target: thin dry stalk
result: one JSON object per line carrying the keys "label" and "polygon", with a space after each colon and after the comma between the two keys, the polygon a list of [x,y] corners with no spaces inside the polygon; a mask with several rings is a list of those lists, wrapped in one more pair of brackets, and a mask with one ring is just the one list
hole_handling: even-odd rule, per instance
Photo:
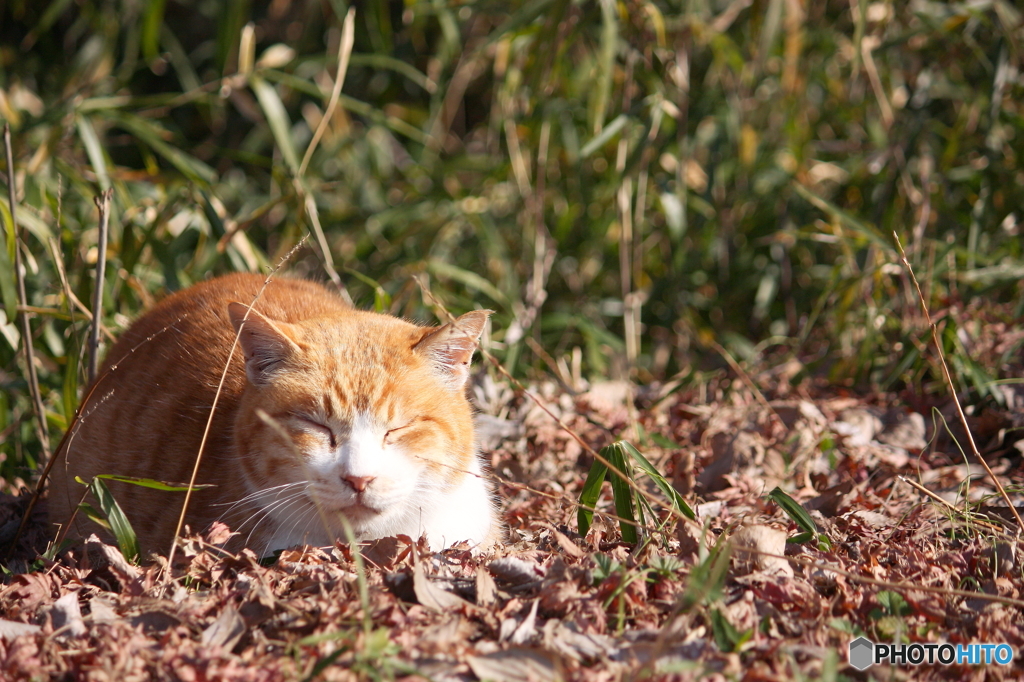
{"label": "thin dry stalk", "polygon": [[956,389],[945,356],[938,332],[937,326],[932,320],[928,306],[912,267],[897,234],[894,231],[893,235],[901,255],[901,259],[909,274],[919,297],[921,307],[927,323],[931,329],[932,338],[949,392],[952,398],[957,414],[966,434],[970,451],[982,466],[1012,513],[1017,523],[1017,535],[1024,529],[1024,522],[1001,482],[979,451],[974,440],[971,430],[958,398]]}
{"label": "thin dry stalk", "polygon": [[485,72],[485,67],[475,50],[466,50],[455,69],[444,96],[430,129],[430,134],[426,142],[427,150],[431,155],[436,155],[445,149],[451,126],[462,102],[469,85],[478,77]]}
{"label": "thin dry stalk", "polygon": [[109,188],[94,200],[99,212],[99,234],[93,304],[93,316],[89,340],[88,381],[92,382],[95,378],[98,364],[100,330],[101,326],[107,245],[109,229],[109,218],[113,188]]}
{"label": "thin dry stalk", "polygon": [[298,178],[303,176],[312,156],[332,117],[337,105],[346,75],[349,62],[354,43],[354,20],[355,8],[351,6],[344,20],[337,59],[338,65],[333,88],[327,107],[307,148],[298,170]]}
{"label": "thin dry stalk", "polygon": [[336,269],[331,251],[320,222],[315,200],[312,194],[306,194],[304,200],[304,207],[308,217],[320,251],[323,257],[323,265],[330,279],[342,294],[346,301],[351,303],[351,298],[342,282],[339,274]]}
{"label": "thin dry stalk", "polygon": [[859,573],[850,572],[831,564],[824,563],[817,559],[803,559],[798,557],[777,555],[761,551],[754,548],[742,548],[734,545],[735,550],[777,558],[783,558],[798,565],[815,570],[832,572],[843,576],[856,582],[875,586],[905,594],[916,592],[922,592],[946,596],[954,596],[977,599],[1020,607],[1024,607],[1024,600],[1011,598],[979,591],[975,592],[951,588],[944,586],[930,586],[919,583],[893,582],[875,579]]}
{"label": "thin dry stalk", "polygon": [[[49,243],[53,258],[53,263],[60,279],[62,290],[68,303],[68,315],[71,321],[75,323],[75,312],[76,308],[90,323],[94,320],[92,311],[77,297],[71,289],[63,261],[63,257],[59,240],[51,237]],[[100,326],[101,332],[107,340],[113,342],[116,337],[101,321]]]}
{"label": "thin dry stalk", "polygon": [[238,345],[242,327],[249,316],[253,307],[262,295],[265,289],[280,269],[305,242],[304,236],[278,263],[274,269],[269,273],[260,289],[249,304],[241,325],[235,335],[216,390],[212,402],[208,419],[202,437],[173,538],[168,554],[168,578],[172,576],[173,562],[180,534],[183,527],[189,504],[194,490],[199,468],[204,454],[205,448],[212,426],[213,419],[219,402],[235,350]]}
{"label": "thin dry stalk", "polygon": [[524,340],[527,345],[550,369],[555,377],[562,386],[569,394],[574,395],[577,393],[572,384],[572,377],[563,372],[558,363],[536,340],[529,336],[525,336]]}
{"label": "thin dry stalk", "polygon": [[[527,215],[533,218],[534,260],[530,279],[527,283],[522,303],[517,302],[513,306],[514,318],[506,334],[506,343],[511,345],[523,338],[533,325],[548,296],[546,285],[557,254],[557,250],[544,221],[543,197],[545,193],[547,160],[550,136],[550,124],[546,121],[542,126],[537,158],[536,187],[523,196],[530,208]],[[507,119],[510,149],[513,153],[517,179],[521,178],[525,184],[529,182],[529,173],[518,143],[518,136],[511,118]]]}
{"label": "thin dry stalk", "polygon": [[712,348],[722,356],[734,371],[753,394],[759,403],[779,425],[783,424],[782,420],[763,394],[753,381],[749,375],[739,364],[726,349],[716,342],[711,340],[710,344]]}
{"label": "thin dry stalk", "polygon": [[[959,508],[928,489],[919,483],[903,476],[896,476],[897,480],[909,485],[942,506],[951,513],[959,514],[963,514],[964,510]],[[999,532],[1004,529],[994,524],[975,518],[971,518],[970,523],[983,526],[995,531]]]}
{"label": "thin dry stalk", "polygon": [[341,39],[339,43],[338,66],[330,99],[322,117],[304,155],[294,180],[295,189],[299,197],[304,197],[303,205],[308,216],[319,248],[323,256],[325,269],[329,277],[347,301],[351,304],[351,298],[343,284],[335,266],[332,255],[320,222],[315,200],[305,189],[301,181],[313,154],[333,115],[337,105],[345,78],[354,42],[354,20],[355,8],[351,7],[348,12],[343,23]]}
{"label": "thin dry stalk", "polygon": [[49,437],[46,420],[35,364],[34,349],[32,342],[32,335],[25,282],[24,272],[18,240],[16,174],[14,170],[13,153],[9,123],[4,125],[4,139],[6,156],[9,205],[15,242],[15,269],[19,307],[23,349],[31,400],[37,421],[37,433],[42,449],[42,461],[47,461],[50,457]]}

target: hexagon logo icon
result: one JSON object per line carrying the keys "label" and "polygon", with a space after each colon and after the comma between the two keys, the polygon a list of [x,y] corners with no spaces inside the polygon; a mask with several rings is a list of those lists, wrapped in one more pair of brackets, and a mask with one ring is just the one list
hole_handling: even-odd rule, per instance
{"label": "hexagon logo icon", "polygon": [[849,643],[849,664],[858,670],[862,671],[873,665],[874,651],[874,644],[869,640],[863,637],[859,637]]}

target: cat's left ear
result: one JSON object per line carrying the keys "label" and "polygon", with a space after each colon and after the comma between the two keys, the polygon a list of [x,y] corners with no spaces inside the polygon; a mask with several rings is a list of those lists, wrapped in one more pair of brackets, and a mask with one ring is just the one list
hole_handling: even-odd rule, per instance
{"label": "cat's left ear", "polygon": [[282,329],[268,318],[243,303],[233,302],[228,304],[228,314],[235,329],[239,334],[239,342],[244,352],[246,373],[252,385],[260,385],[266,383],[271,372],[299,347],[288,337]]}
{"label": "cat's left ear", "polygon": [[462,315],[453,322],[430,331],[415,344],[413,350],[427,356],[452,388],[460,388],[465,385],[469,375],[469,367],[473,354],[488,318],[495,311],[487,310],[477,310]]}

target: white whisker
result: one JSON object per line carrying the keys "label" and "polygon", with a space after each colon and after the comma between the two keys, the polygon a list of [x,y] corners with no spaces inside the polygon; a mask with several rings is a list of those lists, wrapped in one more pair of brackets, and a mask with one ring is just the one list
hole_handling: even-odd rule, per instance
{"label": "white whisker", "polygon": [[271,504],[261,507],[241,523],[239,527],[239,533],[249,522],[254,525],[247,536],[245,544],[249,545],[252,535],[260,525],[264,521],[273,513],[283,508],[288,509],[292,505],[297,503],[301,504],[304,500],[304,496],[301,491],[283,499],[277,499]]}
{"label": "white whisker", "polygon": [[225,506],[230,505],[228,511],[241,504],[271,495],[278,495],[287,489],[292,488],[304,487],[308,485],[307,481],[303,480],[301,481],[291,482],[257,490],[248,494],[234,502],[217,503],[213,506]]}

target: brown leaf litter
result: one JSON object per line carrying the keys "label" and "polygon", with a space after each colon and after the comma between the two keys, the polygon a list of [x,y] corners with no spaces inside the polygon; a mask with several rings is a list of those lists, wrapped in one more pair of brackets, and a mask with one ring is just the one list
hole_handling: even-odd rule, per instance
{"label": "brown leaf litter", "polygon": [[[174,567],[158,562],[136,567],[97,538],[55,559],[39,558],[30,548],[45,548],[42,518],[35,520],[0,590],[0,678],[110,680],[305,680],[405,679],[517,681],[663,679],[777,680],[824,677],[837,670],[851,679],[1019,679],[1024,668],[1018,656],[1009,666],[875,666],[862,674],[847,664],[847,645],[859,634],[878,642],[1010,643],[1016,653],[1024,642],[1024,604],[1016,538],[991,487],[942,432],[936,435],[930,414],[881,395],[870,402],[842,395],[792,395],[765,405],[736,383],[710,387],[705,396],[600,384],[574,397],[552,384],[535,388],[555,413],[594,449],[626,437],[678,486],[699,515],[697,524],[679,522],[660,508],[638,548],[620,543],[617,520],[597,514],[587,538],[578,536],[574,504],[591,461],[585,450],[531,402],[492,386],[486,393],[493,468],[509,537],[497,547],[479,555],[463,545],[436,555],[412,538],[388,538],[363,547],[361,566],[347,546],[289,549],[267,566],[248,550],[234,556],[216,549],[228,530],[222,527],[184,541]],[[788,542],[803,531],[765,494],[779,485],[808,509],[822,541]],[[1012,443],[989,451],[1005,485],[1021,488],[1020,451]],[[17,517],[22,498],[0,500],[0,526]],[[939,504],[905,481],[911,479],[953,506]],[[599,508],[614,509],[606,496]]]}

